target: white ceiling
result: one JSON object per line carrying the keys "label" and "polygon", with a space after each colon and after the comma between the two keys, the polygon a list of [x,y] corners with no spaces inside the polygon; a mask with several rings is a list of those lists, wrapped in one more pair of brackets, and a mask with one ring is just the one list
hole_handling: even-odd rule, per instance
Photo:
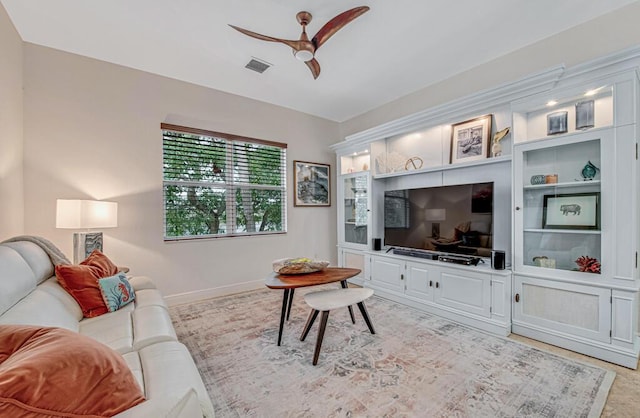
{"label": "white ceiling", "polygon": [[[340,122],[495,58],[638,0],[327,0],[108,0],[0,0],[24,41],[46,46],[146,71],[286,107]],[[370,6],[371,10],[355,20],[333,36],[315,55],[323,70],[316,81],[306,66],[294,58],[288,47],[247,37],[226,25],[232,24],[273,37],[299,39],[301,28],[294,17],[298,11],[307,10],[314,16],[307,30],[310,38],[331,18],[348,9],[363,5]],[[275,65],[262,74],[243,68],[253,55]]]}

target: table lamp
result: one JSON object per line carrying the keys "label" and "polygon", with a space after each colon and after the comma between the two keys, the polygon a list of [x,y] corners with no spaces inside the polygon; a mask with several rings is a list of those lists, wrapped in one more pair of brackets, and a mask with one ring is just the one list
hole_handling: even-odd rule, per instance
{"label": "table lamp", "polygon": [[446,209],[425,209],[425,220],[432,222],[432,237],[436,239],[440,238],[440,226],[439,222],[433,222],[436,221],[442,221],[446,219]]}
{"label": "table lamp", "polygon": [[56,224],[56,228],[69,229],[86,229],[86,232],[74,232],[73,239],[73,261],[75,265],[83,260],[95,249],[102,251],[103,247],[103,236],[102,232],[90,232],[89,229],[102,228],[117,227],[117,203],[104,201],[57,199]]}

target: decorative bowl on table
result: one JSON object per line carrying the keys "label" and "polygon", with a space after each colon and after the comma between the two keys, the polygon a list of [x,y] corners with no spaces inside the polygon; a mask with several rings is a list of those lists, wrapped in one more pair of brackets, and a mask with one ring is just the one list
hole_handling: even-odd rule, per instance
{"label": "decorative bowl on table", "polygon": [[273,261],[273,271],[280,274],[305,274],[320,271],[329,265],[329,261],[315,261],[308,258],[286,258]]}

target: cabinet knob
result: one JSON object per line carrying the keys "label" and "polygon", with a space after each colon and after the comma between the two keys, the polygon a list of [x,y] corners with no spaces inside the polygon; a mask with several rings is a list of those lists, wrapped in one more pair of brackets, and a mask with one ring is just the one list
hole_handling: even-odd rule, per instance
{"label": "cabinet knob", "polygon": [[403,280],[404,280],[404,274],[401,274],[400,279]]}
{"label": "cabinet knob", "polygon": [[515,301],[516,303],[519,302],[520,298],[520,296],[517,292],[515,295]]}
{"label": "cabinet knob", "polygon": [[439,288],[439,282],[436,282],[436,288]]}
{"label": "cabinet knob", "polygon": [[515,209],[517,211],[519,211],[521,209],[520,206],[516,206]]}
{"label": "cabinet knob", "polygon": [[430,280],[429,283],[429,287],[432,287],[433,285],[433,281]]}

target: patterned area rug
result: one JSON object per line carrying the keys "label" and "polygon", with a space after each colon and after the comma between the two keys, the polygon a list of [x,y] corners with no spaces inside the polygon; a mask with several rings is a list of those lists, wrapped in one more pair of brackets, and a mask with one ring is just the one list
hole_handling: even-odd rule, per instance
{"label": "patterned area rug", "polygon": [[308,289],[297,289],[290,320],[286,323],[281,347],[276,346],[282,292],[265,289],[173,307],[171,313],[179,339],[187,346],[194,357],[213,402],[218,417],[441,417],[599,417],[616,373],[567,359],[506,339],[489,335],[462,325],[375,296],[365,301],[377,334],[370,334],[359,312],[356,308],[356,325],[352,324],[346,309],[331,311],[317,367],[311,364],[319,321],[318,317],[306,341],[298,341],[309,311],[301,295]]}

